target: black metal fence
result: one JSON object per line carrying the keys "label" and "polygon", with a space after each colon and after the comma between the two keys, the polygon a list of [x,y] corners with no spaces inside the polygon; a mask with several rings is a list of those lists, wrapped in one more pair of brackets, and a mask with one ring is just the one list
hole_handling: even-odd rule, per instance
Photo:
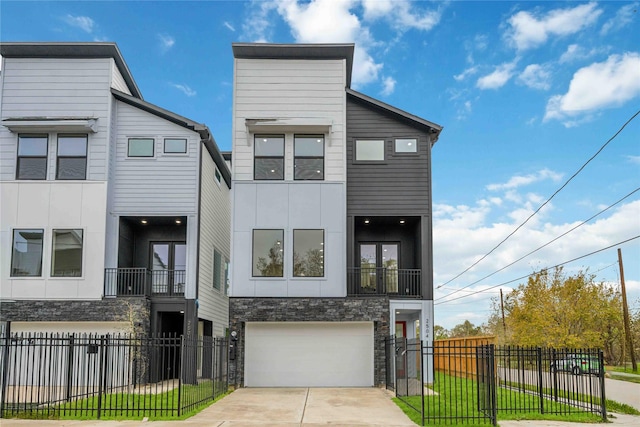
{"label": "black metal fence", "polygon": [[604,384],[604,367],[602,351],[595,349],[563,349],[496,346],[492,344],[480,345],[463,345],[451,343],[426,346],[418,341],[391,337],[386,344],[387,388],[395,390],[397,396],[405,405],[420,413],[423,424],[444,424],[483,423],[495,425],[500,414],[524,414],[529,413],[554,414],[593,413],[605,421],[607,416]]}
{"label": "black metal fence", "polygon": [[369,296],[390,295],[395,297],[408,298],[418,298],[422,296],[421,281],[421,269],[404,269],[377,267],[363,267],[361,268],[349,268],[347,272],[347,291],[349,296]]}
{"label": "black metal fence", "polygon": [[140,338],[124,335],[15,334],[10,336],[0,336],[0,417],[79,418],[177,417],[227,392],[228,388],[228,344],[225,338],[200,337],[196,340],[175,336],[160,336]]}
{"label": "black metal fence", "polygon": [[105,296],[184,296],[186,277],[186,270],[149,270],[146,268],[105,268],[104,287],[104,292]]}

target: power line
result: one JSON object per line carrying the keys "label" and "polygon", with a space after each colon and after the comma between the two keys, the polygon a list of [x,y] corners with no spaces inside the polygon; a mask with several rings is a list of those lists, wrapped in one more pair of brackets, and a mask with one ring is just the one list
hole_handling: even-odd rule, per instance
{"label": "power line", "polygon": [[436,288],[437,289],[451,282],[464,274],[479,263],[486,258],[518,231],[545,206],[562,190],[602,151],[605,147],[619,135],[626,126],[640,114],[640,110],[638,110],[632,117],[627,120],[619,129],[605,144],[601,146],[599,150],[578,169],[573,175],[540,206],[522,223],[493,248],[470,266],[454,277]]}
{"label": "power line", "polygon": [[509,284],[522,279],[527,278],[532,275],[538,274],[540,273],[578,260],[595,254],[636,239],[640,238],[640,234],[633,237],[601,249],[561,263],[534,272],[496,285],[464,295],[434,304],[434,305],[438,305],[447,303],[471,296],[480,293],[488,291],[504,285]]}
{"label": "power line", "polygon": [[[463,290],[480,282],[496,274],[517,263],[527,257],[565,236],[571,232],[584,225],[598,216],[617,205],[640,190],[640,186],[614,203],[577,225],[543,245],[524,255],[516,260],[489,274],[475,281],[444,296],[437,298],[435,301],[445,298]],[[443,287],[441,286],[437,288]]]}

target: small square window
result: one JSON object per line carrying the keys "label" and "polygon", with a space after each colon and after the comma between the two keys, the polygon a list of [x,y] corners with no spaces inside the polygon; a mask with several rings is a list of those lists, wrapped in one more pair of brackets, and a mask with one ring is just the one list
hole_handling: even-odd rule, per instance
{"label": "small square window", "polygon": [[187,139],[164,139],[164,153],[187,153]]}
{"label": "small square window", "polygon": [[395,153],[417,153],[417,139],[395,139]]}
{"label": "small square window", "polygon": [[385,140],[355,140],[355,161],[385,161]]}
{"label": "small square window", "polygon": [[128,157],[154,157],[155,151],[154,138],[130,138],[128,141]]}

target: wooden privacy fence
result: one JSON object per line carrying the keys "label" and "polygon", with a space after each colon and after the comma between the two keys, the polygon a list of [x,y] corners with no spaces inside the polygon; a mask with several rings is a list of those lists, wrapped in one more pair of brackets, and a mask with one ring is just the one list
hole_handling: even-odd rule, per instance
{"label": "wooden privacy fence", "polygon": [[434,359],[433,357],[434,370],[448,375],[470,379],[475,379],[477,376],[477,355],[476,350],[479,346],[492,344],[496,343],[496,336],[482,336],[480,337],[471,337],[436,340],[433,343]]}

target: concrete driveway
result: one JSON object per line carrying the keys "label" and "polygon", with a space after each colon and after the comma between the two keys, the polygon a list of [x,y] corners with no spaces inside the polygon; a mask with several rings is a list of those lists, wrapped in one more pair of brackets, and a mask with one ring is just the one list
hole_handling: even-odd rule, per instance
{"label": "concrete driveway", "polygon": [[191,418],[190,422],[208,421],[210,426],[235,427],[260,425],[284,427],[303,426],[307,427],[331,424],[335,426],[416,426],[391,400],[391,394],[380,388],[243,388],[238,390]]}

